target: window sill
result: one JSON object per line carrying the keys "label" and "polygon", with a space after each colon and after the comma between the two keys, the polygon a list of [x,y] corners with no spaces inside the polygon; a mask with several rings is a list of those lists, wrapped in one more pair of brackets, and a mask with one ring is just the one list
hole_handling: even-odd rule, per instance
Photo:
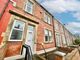
{"label": "window sill", "polygon": [[33,13],[30,13],[24,10],[24,12],[32,16],[33,16]]}
{"label": "window sill", "polygon": [[46,22],[44,20],[42,21],[51,26],[53,25]]}
{"label": "window sill", "polygon": [[11,42],[13,41],[16,42],[23,41],[21,40],[7,40]]}
{"label": "window sill", "polygon": [[54,42],[44,42],[44,44],[52,44]]}

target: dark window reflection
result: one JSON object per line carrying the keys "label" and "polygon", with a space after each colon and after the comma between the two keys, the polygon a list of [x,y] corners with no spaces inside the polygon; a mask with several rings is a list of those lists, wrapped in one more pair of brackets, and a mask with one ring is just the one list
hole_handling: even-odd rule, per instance
{"label": "dark window reflection", "polygon": [[22,37],[22,31],[18,30],[15,30],[13,29],[11,36],[10,40],[11,39],[15,39],[20,40]]}
{"label": "dark window reflection", "polygon": [[11,35],[10,39],[13,40],[21,40],[23,31],[24,29],[25,23],[21,21],[16,21],[18,20],[14,21],[14,22]]}

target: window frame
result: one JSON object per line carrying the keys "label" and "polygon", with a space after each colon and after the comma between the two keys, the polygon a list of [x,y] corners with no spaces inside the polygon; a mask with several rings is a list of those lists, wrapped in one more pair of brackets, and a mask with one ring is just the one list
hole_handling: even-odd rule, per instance
{"label": "window frame", "polygon": [[[48,41],[46,41],[45,36],[49,34],[48,33],[46,35],[46,31],[47,32],[49,31],[46,29],[44,31],[44,42],[48,43]],[[48,39],[47,38],[47,40],[48,40]]]}
{"label": "window frame", "polygon": [[[44,41],[45,43],[49,43],[53,41],[52,31],[48,30],[49,29],[44,29]],[[48,41],[45,40],[45,35],[46,37],[45,31],[49,32],[47,34],[48,34]],[[49,33],[50,31],[51,33],[51,40],[50,37]]]}
{"label": "window frame", "polygon": [[[57,47],[61,47],[62,45],[62,39],[61,41],[62,37],[61,39],[61,34],[58,32],[55,33],[56,41],[56,45]],[[57,39],[57,37],[58,37],[58,38]]]}
{"label": "window frame", "polygon": [[44,22],[49,23],[47,24],[51,24],[51,17],[46,11],[44,14]]}
{"label": "window frame", "polygon": [[60,37],[60,36],[57,32],[56,37],[56,46],[59,47],[61,46]]}
{"label": "window frame", "polygon": [[[28,0],[27,1],[25,4],[24,11],[30,14],[33,14],[34,8],[34,3],[32,1]],[[32,3],[32,7],[31,12],[28,12],[27,7],[29,2]],[[30,8],[31,8],[31,7],[30,6]]]}
{"label": "window frame", "polygon": [[66,42],[65,37],[66,36],[62,35],[62,41],[63,45],[66,45]]}
{"label": "window frame", "polygon": [[57,20],[56,22],[55,20],[54,25],[55,30],[59,30],[59,26]]}
{"label": "window frame", "polygon": [[49,29],[49,33],[51,33],[51,35],[49,35],[49,42],[52,42],[53,39],[51,38],[53,38],[52,33]]}
{"label": "window frame", "polygon": [[[17,19],[14,19],[12,26],[9,37],[8,41],[22,41],[24,33],[24,29],[26,24],[25,22]],[[23,27],[21,39],[11,39],[10,40],[11,36],[13,29],[17,29],[15,28],[14,28],[16,21],[24,22],[24,27]]]}

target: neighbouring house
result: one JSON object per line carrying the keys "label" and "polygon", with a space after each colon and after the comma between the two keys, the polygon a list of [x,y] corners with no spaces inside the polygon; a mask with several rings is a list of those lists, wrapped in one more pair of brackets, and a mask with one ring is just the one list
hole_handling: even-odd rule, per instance
{"label": "neighbouring house", "polygon": [[62,45],[61,36],[59,28],[59,22],[58,21],[54,19],[54,27],[55,33],[56,45],[57,47],[61,47]]}
{"label": "neighbouring house", "polygon": [[73,44],[73,40],[71,36],[71,34],[65,27],[64,29],[65,35],[67,46],[69,46]]}
{"label": "neighbouring house", "polygon": [[[21,54],[22,46],[24,44],[26,44],[30,46],[32,51],[32,54],[40,54],[44,53],[43,48],[41,45],[43,45],[46,51],[47,52],[52,51],[56,49],[56,46],[62,47],[62,46],[66,45],[66,44],[69,39],[70,42],[70,38],[66,38],[68,37],[67,36],[69,37],[69,33],[68,30],[64,30],[65,28],[61,23],[54,19],[54,16],[50,13],[35,0],[1,0],[0,3],[0,7],[3,7],[1,8],[0,9],[0,60],[3,60],[1,59],[6,58],[20,54]],[[25,54],[25,51],[24,52]]]}
{"label": "neighbouring house", "polygon": [[67,30],[67,28],[65,28],[65,27],[62,23],[55,19],[54,20],[54,27],[55,33],[56,45],[58,47],[64,47],[72,45],[74,40],[75,40],[75,37],[72,33]]}
{"label": "neighbouring house", "polygon": [[54,19],[54,25],[55,29],[53,30],[55,30],[55,34],[56,44],[57,47],[62,47],[67,46],[66,43],[65,35],[64,31],[64,27],[58,20]]}

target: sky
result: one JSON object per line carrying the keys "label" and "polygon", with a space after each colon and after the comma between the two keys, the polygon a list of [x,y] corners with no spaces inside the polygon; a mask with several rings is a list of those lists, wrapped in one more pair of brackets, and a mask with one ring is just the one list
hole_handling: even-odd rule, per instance
{"label": "sky", "polygon": [[65,24],[65,26],[71,33],[76,34],[76,33],[80,34],[80,0],[37,0],[40,4],[50,12],[55,18],[61,22],[63,23],[61,24]]}

